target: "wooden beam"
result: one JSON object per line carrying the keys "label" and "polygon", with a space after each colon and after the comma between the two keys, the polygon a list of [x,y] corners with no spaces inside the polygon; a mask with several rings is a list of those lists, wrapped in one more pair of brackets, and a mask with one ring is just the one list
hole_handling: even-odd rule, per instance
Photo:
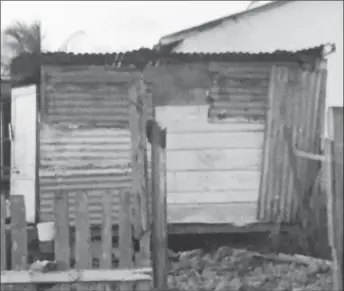
{"label": "wooden beam", "polygon": [[24,197],[23,195],[11,195],[11,227],[12,249],[12,268],[15,270],[26,269],[28,262],[28,244],[26,226],[26,215]]}
{"label": "wooden beam", "polygon": [[152,246],[153,268],[154,272],[153,281],[154,290],[167,290],[168,259],[167,248],[167,235],[166,190],[166,156],[165,147],[161,146],[166,138],[162,132],[163,132],[154,120],[152,128],[152,196],[153,201],[152,210]]}
{"label": "wooden beam", "polygon": [[0,204],[1,208],[0,211],[1,219],[0,232],[1,238],[0,236],[1,242],[1,250],[0,248],[1,254],[1,258],[0,256],[1,264],[1,270],[6,270],[7,268],[7,253],[6,234],[6,226],[5,222],[6,218],[6,201],[5,196],[1,194],[0,199],[1,199]]}
{"label": "wooden beam", "polygon": [[140,269],[133,269],[97,270],[73,270],[43,273],[39,273],[27,271],[1,271],[1,284],[29,284],[52,283],[75,283],[98,282],[117,282],[140,281],[151,281],[151,268],[142,268]]}
{"label": "wooden beam", "polygon": [[294,147],[294,152],[296,156],[308,159],[319,161],[325,161],[325,156],[323,155],[321,155],[310,153],[305,152],[301,150],[299,150]]}

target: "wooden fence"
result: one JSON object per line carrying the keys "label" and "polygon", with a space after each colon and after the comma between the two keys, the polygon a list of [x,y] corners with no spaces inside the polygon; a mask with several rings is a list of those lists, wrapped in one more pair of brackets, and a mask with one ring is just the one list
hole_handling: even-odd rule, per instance
{"label": "wooden fence", "polygon": [[327,207],[328,217],[328,225],[329,241],[331,246],[332,252],[333,266],[334,290],[343,290],[343,108],[338,107],[329,109],[329,126],[330,138],[325,140],[325,151],[326,159],[325,159],[327,174],[326,180],[328,203]]}
{"label": "wooden fence", "polygon": [[[143,85],[141,81],[131,87],[129,96],[131,103],[129,112],[130,128],[132,136],[132,175],[133,181],[131,191],[121,191],[120,196],[120,213],[118,239],[118,249],[114,252],[113,245],[112,222],[112,193],[108,193],[103,196],[102,207],[101,254],[100,265],[98,269],[93,269],[92,264],[90,227],[88,209],[88,197],[86,193],[80,194],[76,196],[75,242],[71,242],[68,213],[68,195],[64,192],[55,193],[54,202],[55,232],[54,245],[54,261],[48,264],[36,263],[30,265],[28,261],[28,238],[25,212],[24,197],[20,195],[11,195],[11,226],[6,226],[6,201],[1,195],[1,290],[17,284],[23,284],[17,288],[22,289],[24,283],[30,289],[37,289],[42,283],[46,287],[59,286],[60,290],[71,290],[76,286],[77,290],[110,290],[103,287],[115,284],[122,290],[167,290],[167,253],[166,176],[165,154],[166,142],[166,132],[160,128],[154,119],[147,122],[147,104],[142,91]],[[151,159],[147,159],[147,137],[151,145]],[[139,250],[135,252],[133,245],[133,238],[139,241]],[[10,240],[6,239],[7,234],[6,227],[10,229]],[[7,249],[11,249],[11,254],[7,253]],[[6,245],[10,242],[11,246]]]}

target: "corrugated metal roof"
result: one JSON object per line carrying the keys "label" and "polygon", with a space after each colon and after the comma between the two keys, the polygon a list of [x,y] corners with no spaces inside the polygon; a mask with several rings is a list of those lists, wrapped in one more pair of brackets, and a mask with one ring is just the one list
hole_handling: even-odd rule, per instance
{"label": "corrugated metal roof", "polygon": [[123,67],[141,70],[148,66],[154,66],[172,64],[190,63],[211,62],[293,62],[302,60],[303,57],[316,58],[321,58],[323,53],[324,48],[323,44],[319,46],[295,51],[284,51],[280,50],[270,53],[227,52],[221,53],[172,53],[143,48],[139,50],[131,51],[120,53],[94,54],[78,54],[58,52],[49,52],[38,55],[36,54],[24,54],[13,60],[12,65],[12,72],[14,76],[32,76],[38,73],[40,65],[56,65],[60,66],[77,65],[91,65]]}

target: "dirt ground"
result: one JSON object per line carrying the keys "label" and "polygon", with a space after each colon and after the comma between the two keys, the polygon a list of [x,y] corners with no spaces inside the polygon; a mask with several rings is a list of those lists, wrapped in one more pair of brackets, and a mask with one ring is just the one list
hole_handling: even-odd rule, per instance
{"label": "dirt ground", "polygon": [[[175,236],[171,237],[169,247],[175,251],[179,251],[179,259],[171,263],[169,279],[169,286],[171,290],[232,290],[251,291],[274,290],[294,291],[309,290],[332,290],[332,272],[328,263],[314,263],[313,259],[309,262],[294,260],[294,254],[302,255],[306,253],[286,233],[279,241],[278,247],[274,246],[267,233],[251,233],[249,234],[211,235]],[[290,254],[287,261],[281,260],[277,253]],[[318,256],[329,259],[330,253],[328,249]]]}
{"label": "dirt ground", "polygon": [[[170,260],[170,272],[168,278],[168,283],[170,290],[209,290],[222,291],[226,290],[249,291],[276,290],[286,291],[317,290],[332,290],[332,276],[331,267],[327,264],[295,262],[287,262],[269,258],[270,255],[275,256],[279,253],[294,255],[310,255],[301,248],[290,235],[284,233],[280,238],[276,247],[268,233],[241,233],[239,234],[183,235],[170,235],[168,241],[169,249],[176,254],[175,258]],[[31,260],[53,260],[53,244],[42,244],[32,239],[29,248]],[[325,249],[317,256],[323,259],[330,259],[330,249]],[[112,289],[102,286],[95,288],[99,290],[117,290],[114,284]],[[55,286],[45,286],[45,290],[54,290]]]}

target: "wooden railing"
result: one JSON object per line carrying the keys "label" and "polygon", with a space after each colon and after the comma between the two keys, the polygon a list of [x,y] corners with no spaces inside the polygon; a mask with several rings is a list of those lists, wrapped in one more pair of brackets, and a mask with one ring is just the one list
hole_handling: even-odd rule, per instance
{"label": "wooden railing", "polygon": [[[44,283],[55,284],[67,283],[71,284],[82,283],[112,282],[110,283],[131,282],[129,289],[132,291],[136,282],[150,284],[151,280],[151,268],[132,268],[133,253],[132,244],[130,212],[130,193],[121,192],[121,206],[119,233],[119,269],[113,269],[113,256],[111,214],[111,203],[112,197],[111,193],[103,195],[103,217],[101,241],[101,256],[100,269],[92,269],[92,259],[90,255],[91,245],[88,216],[88,198],[86,193],[77,196],[77,204],[75,226],[75,250],[71,249],[68,215],[68,196],[63,193],[56,193],[54,210],[56,231],[54,245],[55,261],[49,269],[56,269],[51,272],[39,267],[37,262],[30,266],[28,262],[28,244],[25,214],[24,199],[22,195],[11,196],[11,223],[10,230],[11,240],[6,240],[5,213],[5,204],[4,197],[1,197],[1,284],[40,284]],[[70,269],[73,251],[75,255],[75,269]],[[11,258],[10,263],[12,270],[8,270],[8,254]],[[13,244],[11,248],[5,244],[9,241]],[[11,253],[7,254],[7,249],[12,249]],[[24,287],[15,287],[19,289]]]}

